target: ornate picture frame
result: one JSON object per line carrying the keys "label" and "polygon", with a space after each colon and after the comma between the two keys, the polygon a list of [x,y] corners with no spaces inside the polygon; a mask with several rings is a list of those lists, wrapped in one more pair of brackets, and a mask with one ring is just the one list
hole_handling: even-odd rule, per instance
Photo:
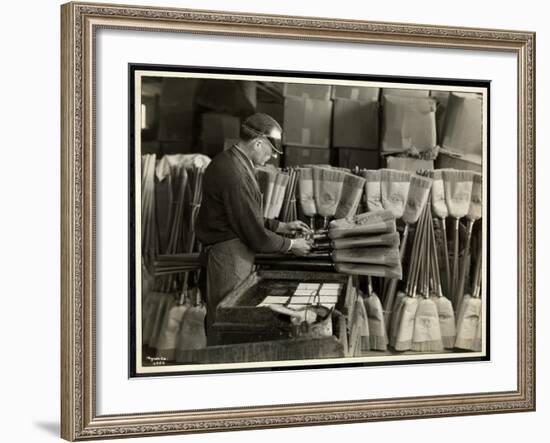
{"label": "ornate picture frame", "polygon": [[[122,437],[312,425],[528,411],[535,410],[535,34],[530,32],[464,28],[295,17],[97,4],[75,2],[62,5],[62,113],[61,117],[62,161],[61,193],[62,207],[62,276],[61,330],[62,368],[61,374],[62,436],[69,441],[113,437]],[[164,32],[230,37],[256,37],[292,40],[452,49],[466,49],[512,53],[517,57],[517,197],[517,389],[505,391],[407,397],[256,406],[142,413],[126,411],[122,414],[102,415],[97,414],[96,333],[96,254],[98,239],[96,235],[96,188],[97,182],[96,157],[96,34],[101,28],[126,32]]]}

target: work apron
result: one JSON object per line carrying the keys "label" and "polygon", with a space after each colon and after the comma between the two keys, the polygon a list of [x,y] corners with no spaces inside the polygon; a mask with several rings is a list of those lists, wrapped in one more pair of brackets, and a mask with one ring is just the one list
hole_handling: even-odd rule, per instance
{"label": "work apron", "polygon": [[208,246],[203,251],[204,255],[203,262],[206,266],[206,277],[203,281],[203,293],[206,293],[206,303],[207,307],[206,320],[206,328],[207,342],[208,346],[219,344],[219,338],[213,328],[216,318],[216,311],[218,304],[253,272],[254,264],[254,252],[249,248],[239,239],[233,239]]}

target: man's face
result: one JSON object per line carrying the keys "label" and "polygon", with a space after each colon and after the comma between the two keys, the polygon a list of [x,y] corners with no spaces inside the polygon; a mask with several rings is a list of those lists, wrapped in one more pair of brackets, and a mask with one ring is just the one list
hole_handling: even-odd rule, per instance
{"label": "man's face", "polygon": [[255,165],[259,165],[263,166],[272,156],[274,154],[270,144],[264,137],[259,137],[256,141],[255,148],[251,157],[251,159]]}

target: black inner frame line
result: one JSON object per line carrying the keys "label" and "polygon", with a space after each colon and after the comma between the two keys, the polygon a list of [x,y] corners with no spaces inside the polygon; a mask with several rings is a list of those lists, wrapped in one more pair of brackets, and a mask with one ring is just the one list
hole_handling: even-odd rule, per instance
{"label": "black inner frame line", "polygon": [[[128,370],[129,378],[156,377],[246,372],[318,369],[353,368],[357,367],[444,363],[491,361],[490,318],[490,230],[490,135],[491,80],[453,79],[430,77],[413,77],[382,75],[350,74],[323,72],[247,69],[242,68],[185,66],[129,63],[128,68],[128,144],[129,191],[128,195],[129,231],[128,277],[129,281],[128,302],[129,311],[128,322],[129,337]],[[486,322],[485,326],[486,346],[486,355],[480,357],[438,358],[417,360],[413,359],[396,361],[372,362],[351,362],[287,366],[278,366],[276,361],[273,366],[245,368],[170,371],[149,373],[137,372],[136,329],[136,253],[135,234],[136,230],[135,211],[135,145],[136,137],[135,118],[135,76],[137,71],[180,72],[199,74],[211,74],[249,76],[262,76],[296,78],[307,78],[323,80],[339,80],[426,85],[470,87],[485,88],[487,96],[486,135],[487,140],[486,153],[486,176],[484,180],[487,186],[486,219],[487,232],[485,241],[486,247],[484,264],[486,271]]]}

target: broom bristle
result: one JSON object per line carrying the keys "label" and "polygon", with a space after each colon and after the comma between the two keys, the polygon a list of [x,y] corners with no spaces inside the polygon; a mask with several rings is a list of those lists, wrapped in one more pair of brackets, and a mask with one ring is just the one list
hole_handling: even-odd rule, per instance
{"label": "broom bristle", "polygon": [[357,211],[357,207],[362,195],[365,179],[351,174],[346,174],[343,182],[341,198],[335,213],[335,217],[340,218],[354,215],[353,211]]}
{"label": "broom bristle", "polygon": [[384,319],[384,315],[382,305],[378,296],[374,293],[364,299],[366,309],[369,323],[370,347],[372,350],[385,351],[387,350],[388,341]]}
{"label": "broom bristle", "polygon": [[400,318],[404,304],[404,302],[407,296],[404,291],[398,291],[395,297],[394,301],[393,306],[386,306],[387,311],[386,312],[387,316],[389,319],[389,334],[390,346],[395,347],[397,336],[397,332]]}
{"label": "broom bristle", "polygon": [[357,237],[369,235],[382,234],[396,232],[396,224],[394,219],[390,221],[382,221],[370,224],[358,225],[348,228],[341,228],[329,229],[328,234],[329,238],[334,239],[349,237]]}
{"label": "broom bristle", "polygon": [[376,182],[380,182],[381,176],[381,170],[368,170],[364,171],[364,176],[366,180],[366,182],[371,183]]}
{"label": "broom bristle", "polygon": [[411,297],[405,297],[403,303],[400,316],[397,327],[395,343],[394,347],[396,351],[405,351],[411,349],[414,330],[414,325],[416,313],[418,306],[418,299]]}
{"label": "broom bristle", "polygon": [[395,231],[394,233],[369,236],[363,236],[343,238],[334,240],[331,245],[333,249],[349,249],[376,246],[380,246],[399,247],[399,234]]}
{"label": "broom bristle", "polygon": [[401,218],[404,211],[410,184],[410,173],[403,171],[385,169],[381,173],[381,194],[382,204],[385,209],[391,210],[395,218]]}
{"label": "broom bristle", "polygon": [[457,348],[472,350],[474,349],[474,345],[476,333],[481,311],[481,300],[478,298],[471,297],[464,301],[461,312],[458,319],[455,346]]}
{"label": "broom bristle", "polygon": [[433,170],[432,195],[431,202],[432,206],[432,210],[435,216],[443,219],[448,216],[448,210],[447,205],[445,199],[445,192],[443,180],[442,171],[440,170]]}
{"label": "broom bristle", "polygon": [[473,181],[473,172],[466,170],[444,169],[442,172],[443,180],[446,182],[460,182]]}
{"label": "broom bristle", "polygon": [[351,217],[346,217],[333,220],[329,223],[329,228],[348,228],[353,227],[357,225],[361,225],[383,221],[393,220],[394,218],[391,211],[381,210],[382,211],[367,212],[355,215]]}
{"label": "broom bristle", "polygon": [[470,205],[467,216],[471,220],[478,220],[482,215],[482,191],[483,193],[482,184],[482,175],[478,173],[474,173],[473,178],[473,183],[471,197]]}
{"label": "broom bristle", "polygon": [[453,349],[456,337],[456,328],[455,317],[451,301],[445,297],[434,296],[433,299],[438,311],[442,340],[444,348],[449,349]]}
{"label": "broom bristle", "polygon": [[430,298],[425,298],[419,301],[414,322],[414,329],[411,349],[420,352],[431,352],[442,351],[443,347],[438,312],[435,304]]}
{"label": "broom bristle", "polygon": [[398,250],[396,249],[380,247],[367,247],[365,248],[355,248],[334,250],[332,254],[333,254],[334,261],[340,262],[359,263],[365,263],[378,264],[388,266],[397,266],[400,262],[400,255]]}
{"label": "broom bristle", "polygon": [[299,172],[299,181],[308,180],[313,180],[313,172],[311,168],[298,168]]}
{"label": "broom bristle", "polygon": [[403,216],[403,220],[408,224],[412,224],[417,222],[427,202],[432,183],[432,179],[413,174],[410,181],[409,190]]}
{"label": "broom bristle", "polygon": [[380,182],[409,182],[411,174],[409,172],[405,171],[390,169],[381,169],[380,176]]}

